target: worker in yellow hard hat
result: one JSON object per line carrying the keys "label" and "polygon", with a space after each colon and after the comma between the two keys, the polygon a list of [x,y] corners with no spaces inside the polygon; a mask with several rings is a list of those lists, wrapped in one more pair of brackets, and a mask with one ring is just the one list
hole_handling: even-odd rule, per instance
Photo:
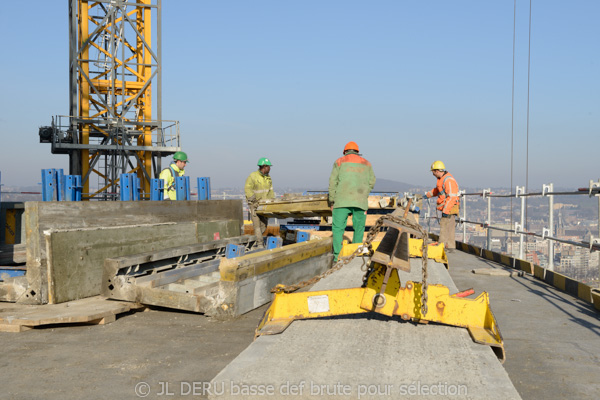
{"label": "worker in yellow hard hat", "polygon": [[176,200],[176,195],[175,178],[177,177],[184,176],[184,170],[186,165],[189,161],[186,153],[181,151],[177,151],[173,156],[173,161],[168,168],[163,169],[158,177],[163,180],[164,184],[164,200]]}
{"label": "worker in yellow hard hat", "polygon": [[251,173],[246,180],[244,189],[255,233],[258,239],[258,246],[263,248],[263,239],[264,233],[268,224],[268,218],[256,215],[256,209],[260,200],[265,199],[271,199],[275,197],[272,184],[272,180],[269,175],[272,164],[268,158],[263,157],[258,160],[258,170]]}
{"label": "worker in yellow hard hat", "polygon": [[346,226],[348,216],[352,214],[352,222],[354,231],[352,243],[362,243],[368,207],[368,197],[375,184],[376,179],[371,164],[359,154],[359,146],[352,141],[346,144],[343,151],[343,157],[337,159],[334,163],[329,182],[328,200],[332,210],[332,225],[334,262],[336,261],[341,250],[343,237]]}
{"label": "worker in yellow hard hat", "polygon": [[428,198],[437,196],[437,209],[442,212],[442,216],[440,220],[440,232],[439,241],[444,244],[448,252],[452,252],[456,247],[455,237],[456,217],[459,212],[460,201],[459,194],[459,186],[455,179],[447,170],[443,162],[438,160],[433,162],[430,168],[433,174],[437,179],[436,187],[423,195]]}

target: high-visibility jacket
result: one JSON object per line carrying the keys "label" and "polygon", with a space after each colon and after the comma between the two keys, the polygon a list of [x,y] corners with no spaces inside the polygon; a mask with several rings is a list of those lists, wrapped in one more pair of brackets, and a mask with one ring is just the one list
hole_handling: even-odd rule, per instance
{"label": "high-visibility jacket", "polygon": [[184,170],[180,170],[173,162],[169,167],[162,170],[159,176],[159,178],[163,180],[164,184],[164,199],[176,200],[175,176],[184,176]]}
{"label": "high-visibility jacket", "polygon": [[356,207],[364,210],[368,210],[368,197],[375,184],[376,180],[371,163],[356,153],[349,153],[340,158],[335,161],[330,175],[329,184],[329,200],[333,202],[333,208],[348,207]]}
{"label": "high-visibility jacket", "polygon": [[271,199],[275,197],[272,184],[272,178],[268,175],[264,175],[258,170],[251,173],[248,177],[245,183],[245,192],[246,198],[250,198],[253,196],[255,196],[257,200],[266,199]]}
{"label": "high-visibility jacket", "polygon": [[459,187],[454,177],[447,171],[443,176],[437,179],[437,183],[435,188],[425,194],[428,198],[437,196],[437,209],[441,211],[445,214],[458,214],[459,210],[460,200],[458,192],[459,192]]}

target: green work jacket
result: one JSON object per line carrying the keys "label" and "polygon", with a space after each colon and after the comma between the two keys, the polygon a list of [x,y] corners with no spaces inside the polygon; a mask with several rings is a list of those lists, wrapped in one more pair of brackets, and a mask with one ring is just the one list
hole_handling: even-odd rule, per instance
{"label": "green work jacket", "polygon": [[349,153],[335,161],[329,180],[329,200],[333,202],[333,208],[348,207],[356,207],[364,210],[368,210],[368,197],[375,184],[376,179],[370,162],[359,155],[355,153]]}
{"label": "green work jacket", "polygon": [[271,177],[270,176],[261,174],[260,171],[253,171],[248,177],[245,183],[245,194],[246,198],[250,198],[254,195],[257,200],[266,199],[270,199],[275,197],[273,189]]}
{"label": "green work jacket", "polygon": [[176,200],[175,176],[173,176],[173,172],[175,172],[176,176],[184,176],[184,170],[180,170],[173,162],[170,167],[162,170],[159,176],[164,182],[164,200],[170,199],[171,200]]}

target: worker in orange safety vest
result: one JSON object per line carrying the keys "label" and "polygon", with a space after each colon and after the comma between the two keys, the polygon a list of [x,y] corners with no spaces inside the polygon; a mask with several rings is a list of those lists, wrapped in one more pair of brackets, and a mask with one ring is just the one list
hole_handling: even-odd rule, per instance
{"label": "worker in orange safety vest", "polygon": [[458,216],[460,203],[459,192],[459,187],[454,177],[447,171],[443,161],[434,161],[431,166],[431,170],[433,174],[437,179],[436,187],[423,195],[428,198],[437,196],[437,209],[442,212],[442,217],[440,220],[440,232],[439,241],[444,244],[448,252],[453,252],[456,247],[455,240],[456,214]]}

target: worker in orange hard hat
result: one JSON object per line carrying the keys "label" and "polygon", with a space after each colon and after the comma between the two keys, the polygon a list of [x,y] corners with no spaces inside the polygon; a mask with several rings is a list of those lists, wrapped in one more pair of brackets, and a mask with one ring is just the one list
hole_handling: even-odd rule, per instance
{"label": "worker in orange hard hat", "polygon": [[437,179],[436,187],[423,195],[428,198],[437,196],[437,209],[442,212],[442,217],[440,220],[440,232],[439,241],[444,244],[448,252],[453,252],[456,247],[455,240],[455,236],[456,216],[459,212],[460,201],[459,194],[459,186],[455,179],[447,170],[443,162],[438,160],[433,162],[430,168],[433,174]]}
{"label": "worker in orange hard hat", "polygon": [[370,162],[359,155],[359,147],[355,142],[351,141],[344,146],[343,157],[335,160],[329,181],[329,203],[332,208],[332,225],[334,261],[336,261],[341,250],[343,236],[346,226],[348,216],[352,214],[352,220],[354,232],[353,243],[361,243],[363,238],[365,228],[366,214],[368,207],[368,197],[375,184],[376,179]]}

